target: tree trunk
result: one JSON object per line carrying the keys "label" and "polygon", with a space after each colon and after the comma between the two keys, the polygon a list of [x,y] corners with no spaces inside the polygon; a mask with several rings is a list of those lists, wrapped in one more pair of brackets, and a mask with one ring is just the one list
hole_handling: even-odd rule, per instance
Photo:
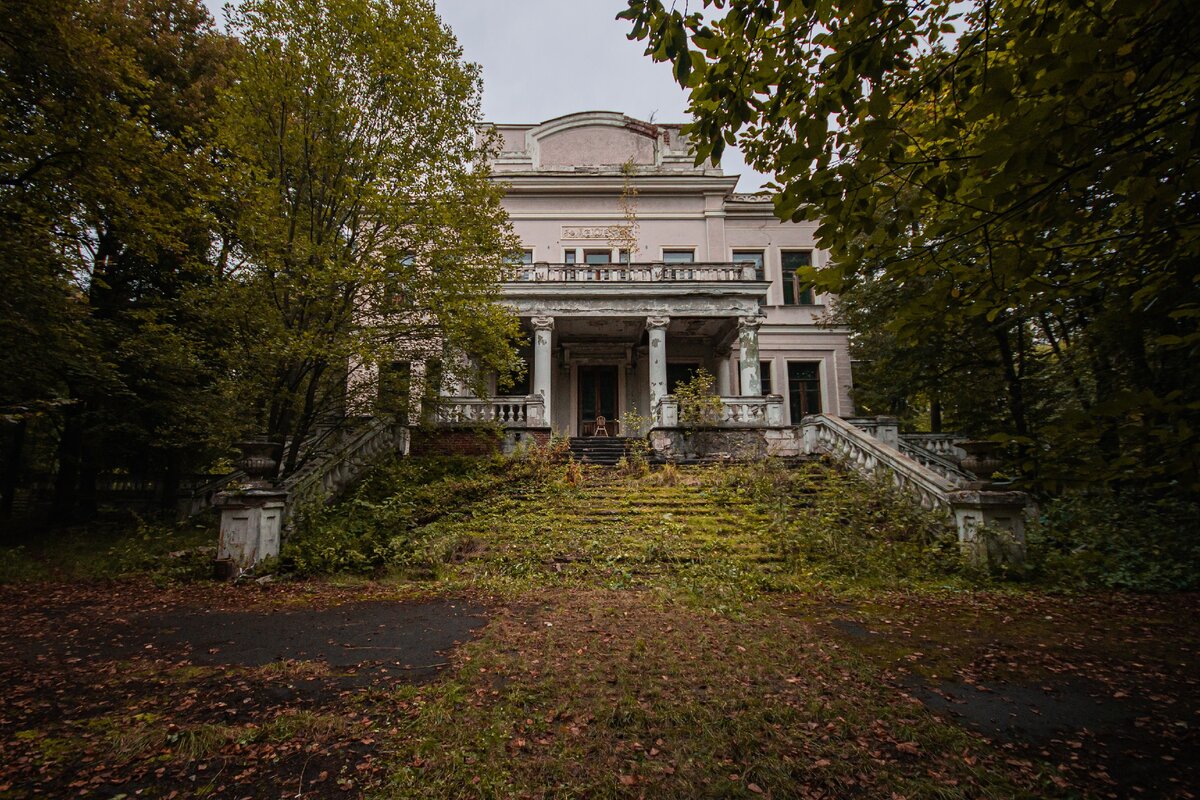
{"label": "tree trunk", "polygon": [[3,459],[4,468],[0,480],[0,518],[11,518],[16,492],[19,485],[22,465],[23,446],[27,428],[27,420],[21,419],[8,427],[9,433]]}
{"label": "tree trunk", "polygon": [[77,406],[68,409],[65,413],[62,433],[57,448],[57,470],[50,518],[54,524],[68,524],[74,519],[78,498],[77,494],[83,435],[83,407]]}

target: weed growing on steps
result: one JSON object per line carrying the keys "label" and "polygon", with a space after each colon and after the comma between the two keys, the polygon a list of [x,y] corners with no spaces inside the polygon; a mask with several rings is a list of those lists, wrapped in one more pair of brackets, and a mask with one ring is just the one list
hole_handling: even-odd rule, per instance
{"label": "weed growing on steps", "polygon": [[818,464],[808,464],[794,470],[771,460],[727,468],[721,476],[724,491],[748,495],[771,516],[770,547],[789,572],[807,582],[818,582],[844,588],[850,586],[894,588],[966,579],[970,583],[986,579],[970,569],[962,555],[953,529],[943,512],[925,510],[909,498],[895,491],[885,478],[869,482],[854,475]]}
{"label": "weed growing on steps", "polygon": [[639,477],[623,471],[559,461],[539,451],[516,459],[408,459],[378,469],[344,502],[311,514],[284,550],[300,572],[391,570],[409,578],[436,579],[453,589],[477,588],[506,593],[551,586],[652,588],[687,597],[701,606],[727,611],[763,593],[813,587],[897,586],[970,580],[945,520],[922,510],[882,485],[867,483],[818,463],[794,469],[773,463],[697,468],[668,465]]}

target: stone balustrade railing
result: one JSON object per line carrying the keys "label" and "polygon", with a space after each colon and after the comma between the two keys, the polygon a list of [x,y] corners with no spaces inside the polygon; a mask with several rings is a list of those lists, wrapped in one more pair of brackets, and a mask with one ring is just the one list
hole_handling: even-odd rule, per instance
{"label": "stone balustrade railing", "polygon": [[667,264],[662,262],[642,263],[575,264],[537,263],[520,265],[511,268],[505,278],[509,282],[588,282],[592,281],[609,282],[710,282],[753,281],[758,280],[753,262],[697,262],[681,264]]}
{"label": "stone balustrade railing", "polygon": [[338,496],[369,467],[389,452],[404,452],[407,430],[389,418],[375,417],[329,452],[313,460],[283,481],[281,489],[287,493],[288,515],[303,504],[311,502],[326,502]]}
{"label": "stone balustrade railing", "polygon": [[481,423],[495,423],[505,427],[523,427],[538,428],[547,426],[543,399],[540,394],[515,396],[498,396],[486,398],[468,397],[439,397],[434,413],[434,422],[445,425],[467,425]]}
{"label": "stone balustrade railing", "polygon": [[953,433],[914,433],[912,434],[902,434],[902,439],[908,444],[927,450],[952,461],[961,462],[962,458],[967,454],[957,446],[956,442],[961,441],[966,437]]}
{"label": "stone balustrade railing", "polygon": [[719,427],[777,427],[783,424],[783,398],[779,395],[767,396],[722,396]]}
{"label": "stone balustrade railing", "polygon": [[964,487],[977,480],[975,476],[961,468],[958,463],[933,451],[908,443],[905,437],[901,437],[898,450],[905,455],[946,479],[957,487]]}
{"label": "stone balustrade railing", "polygon": [[957,485],[919,463],[905,456],[899,451],[848,421],[828,415],[810,415],[802,420],[804,451],[809,454],[827,453],[838,457],[860,474],[873,477],[887,469],[895,487],[915,497],[923,508],[950,508],[950,495],[957,489]]}
{"label": "stone balustrade railing", "polygon": [[875,437],[846,420],[827,415],[814,415],[803,418],[802,427],[803,452],[810,454],[831,454],[864,476],[886,475],[897,489],[911,495],[926,509],[947,509],[953,516],[960,542],[974,560],[989,564],[1020,567],[1024,560],[1024,513],[1029,498],[1022,493],[969,488],[938,473],[884,441]]}

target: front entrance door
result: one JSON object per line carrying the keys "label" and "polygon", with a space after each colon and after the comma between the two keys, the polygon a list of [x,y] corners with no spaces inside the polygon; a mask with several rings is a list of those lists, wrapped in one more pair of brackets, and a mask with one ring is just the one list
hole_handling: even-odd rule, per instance
{"label": "front entrance door", "polygon": [[609,365],[598,366],[592,365],[582,365],[578,367],[579,429],[581,436],[592,436],[595,432],[597,415],[605,417],[607,430],[610,436],[620,435],[616,420],[619,413],[618,406],[618,367]]}

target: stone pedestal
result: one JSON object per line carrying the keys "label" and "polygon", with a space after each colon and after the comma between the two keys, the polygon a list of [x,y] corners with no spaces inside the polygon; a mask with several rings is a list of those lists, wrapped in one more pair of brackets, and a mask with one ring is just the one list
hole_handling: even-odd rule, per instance
{"label": "stone pedestal", "polygon": [[1023,571],[1025,562],[1025,509],[1029,499],[1024,493],[965,490],[951,493],[950,499],[960,544],[974,563],[1002,570]]}
{"label": "stone pedestal", "polygon": [[220,512],[220,533],[217,557],[217,570],[222,577],[235,578],[264,559],[278,557],[287,496],[287,492],[276,489],[250,489],[243,492],[223,492],[216,495],[213,502]]}

